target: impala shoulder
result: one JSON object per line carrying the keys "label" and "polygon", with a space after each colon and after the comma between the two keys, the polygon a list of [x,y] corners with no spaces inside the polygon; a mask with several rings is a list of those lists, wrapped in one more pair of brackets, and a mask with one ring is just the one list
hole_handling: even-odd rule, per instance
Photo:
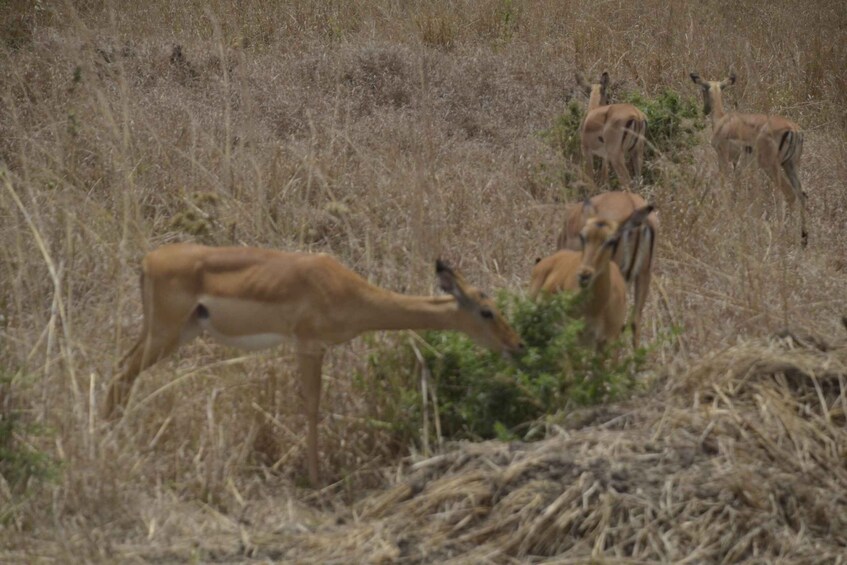
{"label": "impala shoulder", "polygon": [[312,254],[302,254],[302,266],[303,270],[321,276],[326,276],[330,277],[354,273],[331,254],[324,253],[316,253]]}
{"label": "impala shoulder", "polygon": [[191,243],[176,243],[162,246],[147,253],[142,260],[141,265],[145,276],[154,277],[165,275],[184,274],[194,273],[202,263],[211,248]]}

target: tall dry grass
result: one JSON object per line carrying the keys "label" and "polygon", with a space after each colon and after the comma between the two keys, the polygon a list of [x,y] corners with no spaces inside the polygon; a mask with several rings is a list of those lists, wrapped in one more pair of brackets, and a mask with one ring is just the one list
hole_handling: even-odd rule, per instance
{"label": "tall dry grass", "polygon": [[760,172],[748,170],[721,184],[706,132],[686,164],[663,164],[661,181],[642,190],[660,209],[661,226],[656,281],[645,316],[647,337],[675,325],[684,331],[655,352],[656,372],[685,366],[706,352],[789,326],[835,335],[847,304],[846,206],[847,17],[840,2],[631,2],[448,0],[428,2],[250,1],[112,3],[92,0],[61,4],[16,1],[0,5],[0,350],[3,396],[27,425],[12,439],[54,459],[55,477],[17,489],[2,481],[2,543],[12,555],[113,559],[139,539],[166,546],[187,508],[227,527],[252,508],[251,519],[286,524],[321,524],[335,506],[382,482],[410,446],[395,446],[373,426],[375,393],[363,395],[354,390],[352,375],[366,372],[369,353],[410,337],[380,336],[335,349],[327,359],[321,435],[325,470],[340,484],[317,495],[297,489],[303,461],[303,423],[289,351],[242,356],[201,340],[141,376],[130,415],[116,428],[103,425],[95,409],[122,353],[139,329],[138,263],[144,252],[162,243],[186,240],[330,252],[380,286],[411,292],[431,292],[433,258],[448,257],[482,288],[524,289],[534,258],[553,249],[563,203],[579,191],[560,182],[564,162],[540,137],[575,94],[574,70],[592,76],[608,69],[621,89],[654,94],[666,88],[696,96],[687,73],[718,78],[734,68],[741,80],[727,95],[729,108],[784,113],[807,131],[801,178],[809,197],[810,245],[804,252],[796,242],[799,226]]}

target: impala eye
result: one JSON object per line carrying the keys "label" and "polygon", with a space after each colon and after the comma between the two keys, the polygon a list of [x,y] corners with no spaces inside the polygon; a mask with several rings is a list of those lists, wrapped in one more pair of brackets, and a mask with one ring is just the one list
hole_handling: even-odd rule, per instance
{"label": "impala eye", "polygon": [[483,318],[488,319],[492,319],[494,316],[493,312],[489,309],[481,309],[480,314]]}

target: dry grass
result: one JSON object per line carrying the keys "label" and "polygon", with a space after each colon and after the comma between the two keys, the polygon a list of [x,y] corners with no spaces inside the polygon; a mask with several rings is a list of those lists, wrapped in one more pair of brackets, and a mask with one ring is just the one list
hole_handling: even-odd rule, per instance
{"label": "dry grass", "polygon": [[[17,0],[0,5],[0,372],[0,406],[20,411],[29,426],[14,439],[48,454],[57,462],[56,477],[15,493],[1,480],[0,559],[105,561],[400,560],[630,559],[649,560],[833,560],[844,543],[844,350],[820,351],[751,340],[787,327],[833,337],[847,308],[844,187],[847,183],[847,71],[847,17],[840,2],[738,2],[729,11],[724,2],[541,2],[442,0],[427,3],[251,0],[235,11],[228,2],[114,3],[90,0],[59,6]],[[804,251],[796,243],[797,224],[759,172],[750,170],[722,185],[706,134],[688,164],[663,166],[661,181],[642,190],[659,208],[662,225],[657,278],[646,313],[648,337],[674,325],[685,331],[655,352],[654,368],[668,377],[661,394],[637,407],[620,406],[534,445],[476,444],[408,461],[409,449],[371,425],[375,395],[354,390],[352,374],[366,372],[369,353],[407,338],[383,336],[335,349],[325,368],[323,459],[336,485],[318,493],[299,489],[304,450],[295,384],[287,351],[244,357],[201,341],[141,377],[132,414],[114,429],[102,424],[93,409],[140,323],[136,265],[145,251],[164,242],[182,240],[329,251],[377,284],[411,292],[430,292],[432,258],[448,256],[484,288],[524,288],[534,258],[553,249],[562,203],[577,192],[559,181],[564,163],[540,138],[575,92],[574,70],[593,76],[605,68],[626,88],[654,93],[666,88],[697,95],[687,73],[716,78],[734,68],[740,83],[727,94],[731,107],[785,113],[807,130],[801,179],[809,195],[810,247]]]}

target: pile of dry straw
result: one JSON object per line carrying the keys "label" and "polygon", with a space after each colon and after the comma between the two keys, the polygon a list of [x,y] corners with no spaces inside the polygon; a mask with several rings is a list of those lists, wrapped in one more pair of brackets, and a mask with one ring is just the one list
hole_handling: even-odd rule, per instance
{"label": "pile of dry straw", "polygon": [[771,561],[778,558],[806,562],[847,562],[847,421],[847,347],[830,347],[823,340],[786,334],[767,340],[742,343],[710,356],[682,374],[670,376],[653,393],[632,403],[584,412],[542,442],[464,444],[441,455],[413,462],[382,491],[363,497],[353,508],[310,523],[242,531],[204,555],[209,559],[273,559],[333,562],[490,562],[541,561],[556,556],[558,562],[625,562],[640,561],[706,562]]}

